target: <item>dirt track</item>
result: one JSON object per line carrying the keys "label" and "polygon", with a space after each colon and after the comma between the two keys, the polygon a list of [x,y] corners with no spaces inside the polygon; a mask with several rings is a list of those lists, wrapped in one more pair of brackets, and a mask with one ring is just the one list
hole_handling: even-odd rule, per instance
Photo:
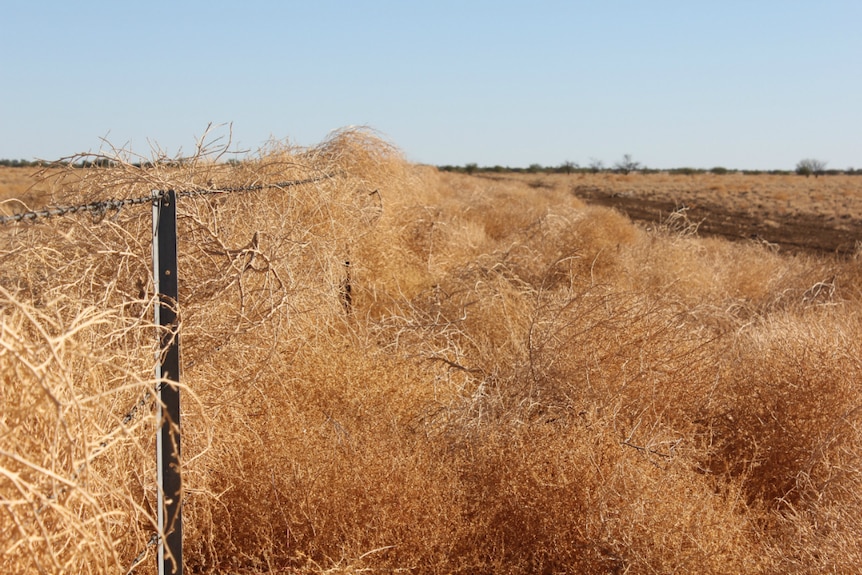
{"label": "dirt track", "polygon": [[721,236],[732,240],[753,239],[776,244],[785,252],[810,251],[843,255],[855,253],[857,241],[862,241],[862,223],[854,219],[836,225],[821,216],[810,214],[779,215],[774,213],[766,214],[757,214],[729,209],[725,206],[699,203],[695,205],[616,192],[593,186],[576,186],[572,190],[575,195],[588,203],[615,208],[635,221],[656,223],[664,220],[675,210],[685,206],[688,219],[695,223],[699,222],[698,233],[707,236]]}

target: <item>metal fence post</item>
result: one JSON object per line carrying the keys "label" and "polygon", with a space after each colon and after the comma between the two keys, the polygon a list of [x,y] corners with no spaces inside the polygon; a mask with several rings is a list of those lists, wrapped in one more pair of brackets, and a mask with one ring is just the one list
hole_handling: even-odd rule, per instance
{"label": "metal fence post", "polygon": [[155,323],[160,329],[160,347],[155,372],[159,385],[158,419],[161,427],[157,439],[158,495],[158,525],[160,536],[158,551],[158,575],[183,575],[182,546],[182,492],[180,468],[180,420],[179,369],[179,334],[177,318],[178,287],[177,282],[177,252],[176,195],[174,191],[163,192],[153,191],[153,274],[155,290],[159,299],[155,307]]}

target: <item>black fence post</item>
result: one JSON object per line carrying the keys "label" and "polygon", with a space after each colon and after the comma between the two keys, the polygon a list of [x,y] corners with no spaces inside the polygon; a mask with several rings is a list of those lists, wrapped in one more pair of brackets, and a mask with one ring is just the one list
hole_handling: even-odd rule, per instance
{"label": "black fence post", "polygon": [[160,536],[158,551],[158,575],[183,575],[182,546],[182,491],[180,467],[180,417],[179,370],[179,334],[177,318],[178,293],[177,268],[176,195],[174,191],[163,192],[153,191],[153,277],[158,299],[155,309],[155,322],[160,332],[160,348],[155,371],[159,386],[158,418],[161,426],[157,439],[158,495],[158,525]]}

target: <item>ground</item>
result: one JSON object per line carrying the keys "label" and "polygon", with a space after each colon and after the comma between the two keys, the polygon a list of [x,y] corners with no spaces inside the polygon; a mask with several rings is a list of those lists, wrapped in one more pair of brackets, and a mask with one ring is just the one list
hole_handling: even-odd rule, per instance
{"label": "ground", "polygon": [[648,226],[666,220],[673,212],[681,210],[690,222],[696,224],[699,235],[721,236],[733,240],[750,240],[767,242],[783,252],[809,251],[845,255],[856,253],[862,243],[862,176],[822,176],[817,178],[792,175],[697,174],[693,175],[658,174],[575,174],[571,175],[549,174],[482,174],[488,178],[517,178],[538,189],[565,186],[575,195],[587,203],[611,207]]}

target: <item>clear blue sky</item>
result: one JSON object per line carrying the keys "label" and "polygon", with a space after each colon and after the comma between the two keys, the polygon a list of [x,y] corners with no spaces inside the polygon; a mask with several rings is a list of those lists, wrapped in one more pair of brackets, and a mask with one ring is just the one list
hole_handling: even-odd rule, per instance
{"label": "clear blue sky", "polygon": [[254,151],[271,138],[308,146],[322,141],[332,129],[363,124],[378,130],[412,161],[432,164],[555,165],[568,160],[586,164],[593,158],[612,164],[626,154],[651,167],[791,168],[804,157],[826,160],[832,168],[862,167],[862,0],[734,0],[454,1],[313,0],[295,1],[23,1],[5,2],[0,14],[0,158],[49,159],[99,149],[103,139],[149,157],[152,142],[171,154],[190,151],[207,124],[233,123],[234,146]]}

